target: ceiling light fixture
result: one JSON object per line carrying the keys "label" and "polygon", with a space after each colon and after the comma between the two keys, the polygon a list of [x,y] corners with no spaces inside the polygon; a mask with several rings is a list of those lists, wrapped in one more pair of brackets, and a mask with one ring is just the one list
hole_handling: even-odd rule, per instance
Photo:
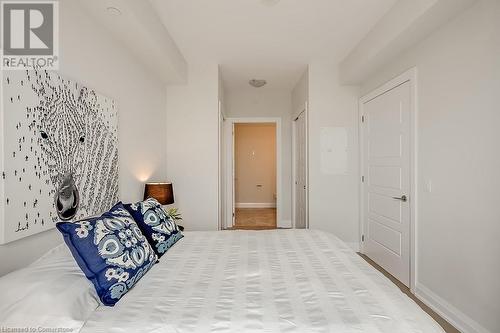
{"label": "ceiling light fixture", "polygon": [[267,84],[267,81],[265,80],[261,80],[253,79],[249,81],[249,83],[250,85],[256,88],[258,88],[262,87]]}
{"label": "ceiling light fixture", "polygon": [[106,9],[109,15],[110,14],[112,16],[120,16],[122,13],[119,8],[114,7],[110,6],[111,7],[107,7]]}

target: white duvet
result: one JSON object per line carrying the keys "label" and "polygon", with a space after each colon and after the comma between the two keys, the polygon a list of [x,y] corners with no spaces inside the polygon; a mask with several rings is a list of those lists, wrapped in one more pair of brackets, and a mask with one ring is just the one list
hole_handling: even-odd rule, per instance
{"label": "white duvet", "polygon": [[333,235],[319,231],[297,230],[264,231],[188,232],[161,260],[114,308],[101,306],[91,314],[83,328],[82,332],[292,332],[329,332],[430,333],[443,331],[432,319],[385,277],[373,268]]}
{"label": "white duvet", "polygon": [[65,245],[58,247],[27,268],[0,278],[0,328],[62,329],[66,332],[102,333],[135,332],[315,332],[430,333],[444,332],[432,319],[385,277],[369,265],[333,235],[318,231],[296,230],[266,231],[186,232],[184,237],[172,248],[161,259],[115,307],[99,306],[93,287],[78,268]]}

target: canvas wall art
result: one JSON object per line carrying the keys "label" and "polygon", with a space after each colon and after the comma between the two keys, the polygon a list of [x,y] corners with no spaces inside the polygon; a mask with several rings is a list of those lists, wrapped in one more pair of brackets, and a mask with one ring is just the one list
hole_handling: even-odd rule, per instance
{"label": "canvas wall art", "polygon": [[0,165],[1,171],[0,196],[2,200],[0,207],[0,243],[6,243],[53,228],[58,220],[70,221],[97,214],[109,209],[118,199],[118,167],[117,110],[114,101],[78,83],[63,77],[58,72],[38,71],[4,71],[2,78],[2,109],[0,115]]}

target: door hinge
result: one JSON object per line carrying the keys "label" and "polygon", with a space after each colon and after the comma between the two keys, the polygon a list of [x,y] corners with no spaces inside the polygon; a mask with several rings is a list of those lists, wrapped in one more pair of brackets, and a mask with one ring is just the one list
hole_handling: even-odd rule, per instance
{"label": "door hinge", "polygon": [[361,180],[364,184],[365,178],[365,176],[361,176]]}
{"label": "door hinge", "polygon": [[235,213],[233,211],[232,216],[233,217],[235,217]]}
{"label": "door hinge", "polygon": [[362,235],[361,240],[363,243],[365,241],[365,237],[366,236]]}
{"label": "door hinge", "polygon": [[365,117],[364,114],[361,118],[362,123],[366,122],[365,121]]}

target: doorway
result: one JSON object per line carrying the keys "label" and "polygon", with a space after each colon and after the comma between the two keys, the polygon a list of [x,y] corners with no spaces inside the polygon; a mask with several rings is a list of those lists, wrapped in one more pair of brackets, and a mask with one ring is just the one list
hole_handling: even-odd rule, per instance
{"label": "doorway", "polygon": [[416,70],[410,70],[364,97],[360,100],[361,128],[361,157],[362,185],[361,192],[362,252],[413,291],[415,283],[414,279],[415,213],[416,198],[414,165],[415,161],[414,133],[416,105],[415,98]]}
{"label": "doorway", "polygon": [[223,229],[262,230],[280,228],[281,197],[281,118],[228,118],[225,124],[226,140],[226,199],[227,213]]}
{"label": "doorway", "polygon": [[235,123],[234,128],[234,168],[235,208],[235,218],[234,229],[254,230],[271,229],[276,229],[277,225],[276,216],[277,180],[276,131],[276,123]]}

